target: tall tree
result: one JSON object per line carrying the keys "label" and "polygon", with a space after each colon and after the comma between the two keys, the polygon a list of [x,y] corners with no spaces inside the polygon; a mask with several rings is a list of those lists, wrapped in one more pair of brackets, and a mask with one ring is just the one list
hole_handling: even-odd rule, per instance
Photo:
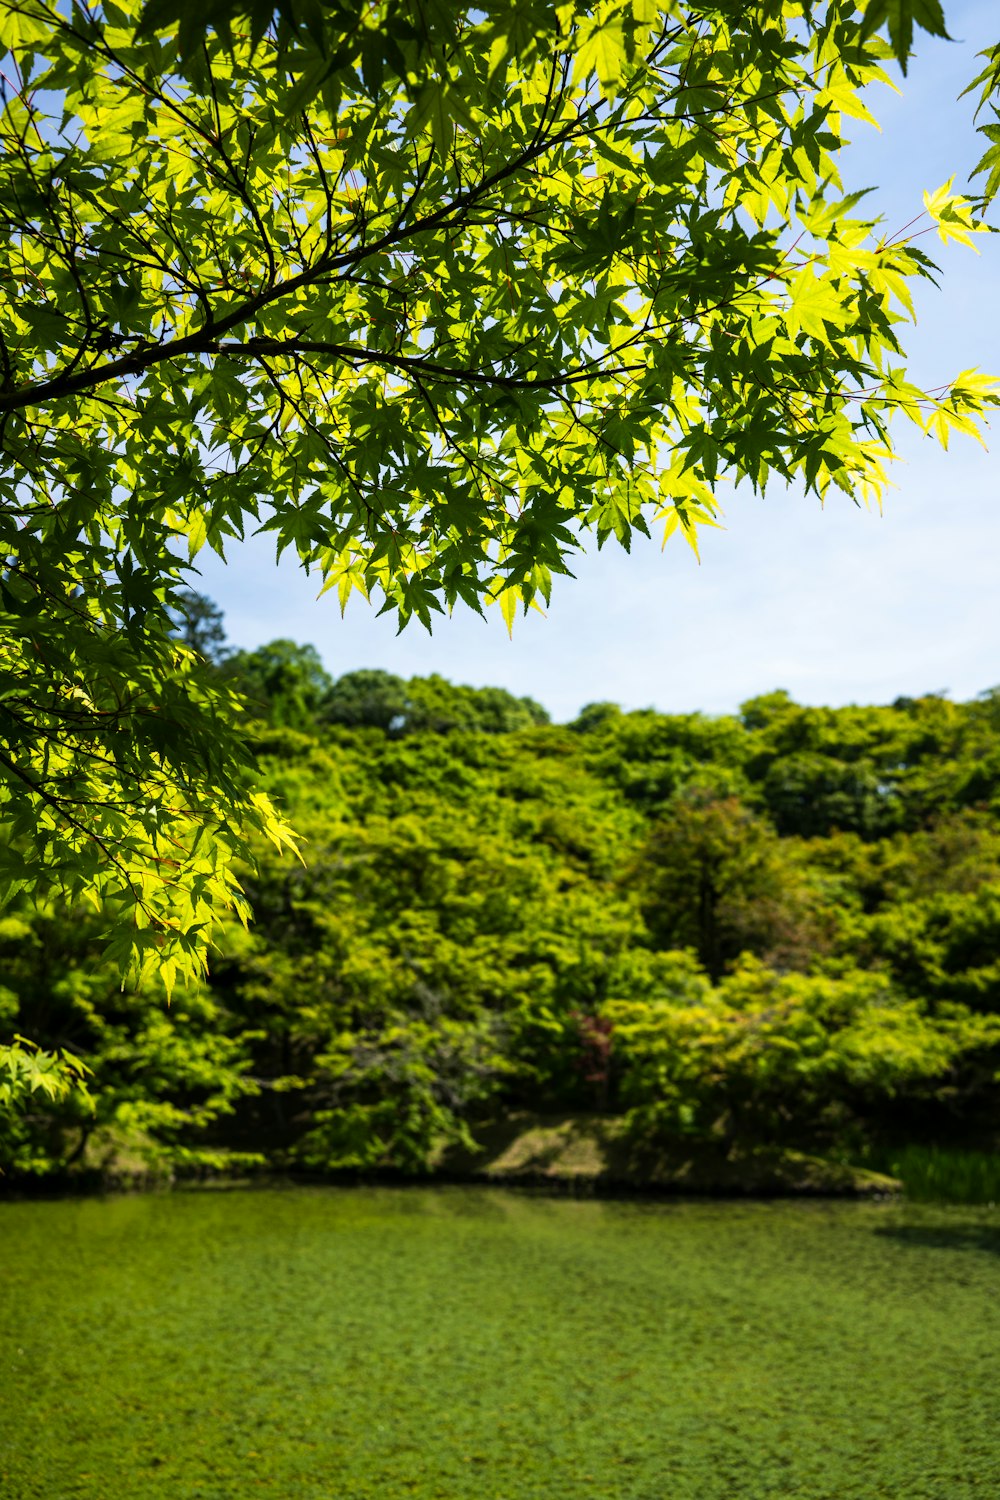
{"label": "tall tree", "polygon": [[718,797],[711,788],[692,783],[679,793],[665,815],[655,823],[627,873],[627,885],[635,886],[654,943],[661,949],[693,948],[711,978],[716,981],[745,950],[761,954],[782,968],[804,967],[822,946],[814,899],[770,825],[733,797]]}
{"label": "tall tree", "polygon": [[[722,475],[762,490],[770,478],[871,499],[881,494],[894,412],[938,436],[969,430],[994,398],[989,380],[968,371],[933,395],[907,382],[897,330],[931,264],[912,236],[868,220],[837,174],[843,116],[869,116],[863,93],[891,54],[910,50],[904,0],[876,0],[862,15],[851,0],[600,0],[596,3],[309,5],[208,4],[0,0],[0,285],[0,610],[0,790],[7,831],[0,853],[2,888],[92,895],[109,913],[112,954],[125,969],[197,973],[219,908],[242,901],[234,870],[255,830],[287,844],[291,835],[255,786],[230,722],[235,705],[172,626],[189,556],[261,526],[345,600],[357,589],[406,621],[452,607],[498,605],[507,621],[542,598],[584,532],[623,543],[654,525],[696,541]],[[926,201],[941,236],[968,240],[977,227],[969,204],[942,188]],[[943,32],[936,0],[922,0],[922,24]]]}
{"label": "tall tree", "polygon": [[185,644],[211,664],[218,665],[231,653],[232,648],[227,647],[222,611],[212,600],[192,589],[179,594],[175,612],[175,632]]}
{"label": "tall tree", "polygon": [[301,730],[313,728],[322,705],[334,685],[314,647],[281,638],[250,651],[236,651],[226,663],[226,673],[248,701],[248,709],[275,724]]}

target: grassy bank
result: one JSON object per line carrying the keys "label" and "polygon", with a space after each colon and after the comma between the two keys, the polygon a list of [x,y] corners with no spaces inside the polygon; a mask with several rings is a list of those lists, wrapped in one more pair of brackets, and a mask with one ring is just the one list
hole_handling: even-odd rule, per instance
{"label": "grassy bank", "polygon": [[763,1146],[728,1147],[700,1142],[679,1142],[655,1148],[637,1146],[628,1136],[623,1118],[583,1114],[548,1116],[518,1113],[477,1131],[478,1152],[443,1153],[436,1166],[449,1177],[508,1185],[522,1184],[600,1192],[626,1191],[735,1197],[812,1196],[876,1196],[900,1191],[900,1182],[886,1172],[826,1160],[800,1151]]}
{"label": "grassy bank", "polygon": [[[187,1182],[286,1178],[317,1181],[372,1182],[434,1181],[528,1187],[580,1196],[704,1196],[730,1198],[817,1196],[862,1198],[901,1194],[912,1201],[976,1205],[1000,1204],[1000,1152],[914,1143],[871,1150],[853,1163],[777,1146],[676,1140],[656,1147],[640,1146],[629,1136],[623,1117],[589,1113],[543,1114],[520,1111],[475,1128],[475,1150],[443,1147],[432,1153],[426,1174],[405,1174],[388,1165],[352,1171],[306,1173],[269,1155],[221,1150],[165,1157],[149,1137],[107,1132],[95,1140],[70,1172],[36,1180],[42,1191],[133,1191]],[[32,1178],[0,1183],[0,1191],[32,1194]]]}
{"label": "grassy bank", "polygon": [[[425,1173],[407,1174],[389,1165],[353,1170],[306,1172],[269,1155],[221,1150],[166,1157],[147,1135],[106,1132],[93,1140],[71,1171],[35,1179],[22,1177],[0,1185],[17,1196],[32,1196],[35,1186],[45,1195],[61,1192],[139,1191],[195,1182],[282,1180],[342,1182],[436,1182],[536,1188],[555,1194],[583,1196],[699,1196],[724,1198],[825,1197],[880,1197],[901,1192],[901,1176],[888,1161],[850,1164],[792,1149],[758,1145],[726,1145],[682,1140],[654,1148],[639,1146],[629,1135],[623,1117],[586,1113],[551,1115],[517,1112],[474,1129],[474,1150],[443,1145],[432,1153]],[[970,1196],[959,1201],[991,1201]]]}
{"label": "grassy bank", "polygon": [[1000,1152],[953,1148],[944,1146],[913,1144],[872,1154],[868,1165],[898,1179],[907,1197],[916,1202],[992,1205],[1000,1202]]}

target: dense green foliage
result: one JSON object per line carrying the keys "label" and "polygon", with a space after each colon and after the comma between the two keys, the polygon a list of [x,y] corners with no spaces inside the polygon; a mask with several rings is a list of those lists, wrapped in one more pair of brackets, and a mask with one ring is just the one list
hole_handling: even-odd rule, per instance
{"label": "dense green foliage", "polygon": [[242,1499],[349,1500],[651,1500],[981,1500],[1000,1489],[1000,1300],[997,1295],[1000,1213],[884,1204],[654,1205],[547,1200],[466,1188],[210,1192],[0,1205],[0,1345],[4,1352],[4,1417],[0,1429],[0,1487],[6,1500]]}
{"label": "dense green foliage", "polygon": [[[866,501],[883,493],[897,415],[946,443],[951,432],[976,433],[996,398],[993,380],[972,370],[936,372],[932,391],[908,381],[901,335],[919,285],[934,276],[922,233],[969,242],[980,228],[974,203],[929,182],[923,221],[883,226],[838,175],[845,119],[871,120],[866,90],[911,49],[914,26],[944,34],[938,0],[712,0],[524,0],[496,3],[213,0],[203,6],[167,0],[0,0],[0,899],[24,890],[65,903],[94,899],[109,958],[124,972],[199,977],[220,913],[247,910],[238,875],[257,836],[291,837],[249,775],[228,690],[171,629],[190,558],[260,527],[317,572],[343,603],[357,590],[406,621],[460,605],[513,617],[539,601],[587,535],[628,546],[635,532],[687,535],[714,521],[717,485],[797,482],[818,498],[834,487]],[[306,675],[288,695],[288,718],[308,719],[317,684]],[[298,669],[280,654],[254,666],[263,682]],[[435,694],[398,712],[434,719]]]}
{"label": "dense green foliage", "polygon": [[360,671],[331,682],[312,650],[281,641],[251,653],[216,652],[215,672],[254,692],[256,750],[266,789],[303,835],[304,865],[263,849],[245,877],[258,919],[226,929],[208,982],[166,1000],[162,984],[121,988],[115,968],[101,962],[102,916],[15,900],[0,925],[0,1021],[54,1053],[68,1049],[92,1070],[88,1097],[37,1095],[5,1136],[3,1164],[7,1173],[44,1173],[125,1160],[183,1168],[250,1160],[321,1170],[370,1167],[425,1172],[479,1123],[517,1109],[626,1113],[637,1139],[774,1144],[857,1158],[904,1144],[990,1145],[1000,1131],[1000,695],[958,705],[934,696],[873,708],[805,709],[778,692],[746,703],[738,716],[669,715],[590,705],[573,725],[551,726],[538,706],[503,692]]}

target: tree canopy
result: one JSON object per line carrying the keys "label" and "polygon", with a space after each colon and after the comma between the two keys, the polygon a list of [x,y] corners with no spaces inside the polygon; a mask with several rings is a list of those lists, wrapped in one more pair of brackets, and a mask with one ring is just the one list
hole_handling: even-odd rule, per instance
{"label": "tree canopy", "polygon": [[[969,370],[926,392],[907,380],[899,338],[917,284],[934,273],[913,232],[873,220],[836,165],[846,119],[870,120],[868,88],[911,49],[913,21],[944,35],[937,0],[823,0],[605,0],[574,4],[280,4],[114,0],[99,5],[0,0],[0,432],[2,893],[92,899],[102,912],[112,958],[127,974],[198,975],[221,909],[246,910],[236,872],[258,833],[287,848],[293,836],[260,788],[237,729],[239,697],[177,628],[179,602],[197,554],[262,528],[345,602],[354,591],[429,627],[436,611],[496,605],[508,623],[539,602],[588,534],[628,546],[635,531],[696,536],[714,520],[720,483],[795,482],[821,498],[835,487],[866,501],[880,497],[898,415],[946,442],[950,431],[976,432],[994,383]],[[976,205],[943,186],[924,200],[942,238],[971,239]]]}
{"label": "tree canopy", "polygon": [[[85,1064],[90,1098],[51,1089],[52,1071],[31,1054],[39,1090],[0,1141],[0,1169],[11,1177],[138,1170],[183,1174],[260,1163],[277,1169],[432,1171],[443,1149],[523,1112],[603,1112],[641,1143],[680,1143],[685,1156],[727,1141],[882,1162],[912,1143],[981,1147],[1000,1138],[1000,785],[994,696],[959,705],[933,696],[876,708],[810,709],[774,693],[723,719],[642,712],[583,716],[575,727],[463,720],[457,711],[403,731],[370,718],[281,725],[286,685],[275,675],[257,741],[263,785],[284,804],[306,840],[306,867],[263,848],[247,883],[256,922],[225,926],[209,979],[178,993],[167,1011],[159,981],[122,992],[100,954],[97,914],[16,899],[0,921],[0,1021]],[[425,678],[437,705],[470,691]],[[808,746],[812,796],[803,784],[802,748]],[[342,703],[362,703],[348,676]],[[420,678],[405,693],[419,702]]]}

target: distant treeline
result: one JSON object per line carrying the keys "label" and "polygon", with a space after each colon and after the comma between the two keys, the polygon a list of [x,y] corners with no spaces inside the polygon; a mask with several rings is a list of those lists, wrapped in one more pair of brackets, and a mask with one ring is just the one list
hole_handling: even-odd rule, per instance
{"label": "distant treeline", "polygon": [[5,1179],[118,1163],[167,1163],[178,1169],[245,1161],[319,1170],[388,1167],[421,1173],[480,1121],[518,1109],[623,1113],[637,1139],[772,1143],[853,1159],[905,1141],[985,1146],[1000,1136],[1000,691],[960,705],[935,695],[869,708],[802,708],[780,691],[747,702],[736,716],[671,715],[592,704],[571,724],[556,727],[530,698],[371,671],[330,679],[313,649],[282,640],[253,652],[226,652],[216,610],[200,600],[178,627],[245,695],[263,781],[303,835],[304,866],[261,849],[259,871],[246,877],[257,920],[248,932],[232,924],[206,987],[179,995],[123,992],[99,963],[101,913],[9,907],[0,921],[0,1027],[76,1053],[92,1068],[93,1114],[80,1101],[32,1106],[2,1146]]}

